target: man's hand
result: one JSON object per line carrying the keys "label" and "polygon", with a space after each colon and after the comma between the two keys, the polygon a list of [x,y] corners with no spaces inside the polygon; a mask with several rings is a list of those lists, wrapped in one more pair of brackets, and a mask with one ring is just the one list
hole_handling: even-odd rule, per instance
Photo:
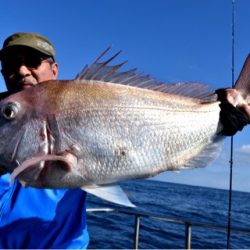
{"label": "man's hand", "polygon": [[223,131],[221,132],[223,135],[230,136],[234,135],[236,132],[241,131],[244,127],[245,126],[250,123],[250,106],[246,104],[237,104],[236,100],[239,99],[239,95],[241,95],[234,89],[220,89],[215,92],[218,94],[218,100],[221,101],[220,108],[221,106],[220,116],[220,120],[223,126]]}
{"label": "man's hand", "polygon": [[236,106],[236,108],[242,111],[248,118],[248,123],[250,123],[250,105],[242,104],[240,104]]}

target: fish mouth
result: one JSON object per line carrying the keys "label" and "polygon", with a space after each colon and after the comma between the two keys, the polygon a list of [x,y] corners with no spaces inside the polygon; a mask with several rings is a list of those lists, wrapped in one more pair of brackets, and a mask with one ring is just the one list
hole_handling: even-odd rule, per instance
{"label": "fish mouth", "polygon": [[12,184],[15,178],[18,178],[23,185],[28,187],[30,183],[34,183],[45,176],[47,170],[51,165],[50,163],[54,161],[59,161],[63,163],[64,164],[57,164],[65,171],[69,171],[77,164],[77,160],[76,156],[71,153],[65,151],[62,155],[50,155],[52,154],[42,155],[36,156],[30,159],[26,160],[13,171],[10,178],[10,184]]}
{"label": "fish mouth", "polygon": [[[40,142],[39,149],[38,153],[33,157],[29,159],[24,160],[20,165],[18,161],[15,162],[19,165],[13,170],[10,179],[10,183],[11,185],[16,177],[26,186],[30,184],[38,182],[39,179],[43,179],[46,175],[47,170],[54,165],[50,163],[56,161],[62,162],[57,165],[66,171],[70,171],[73,167],[77,165],[77,158],[70,149],[65,151],[61,153],[56,154],[54,151],[54,143],[55,139],[53,137],[47,120],[43,120],[43,125],[39,133]],[[12,159],[14,159],[18,147],[22,138],[22,136],[18,142],[13,154]]]}

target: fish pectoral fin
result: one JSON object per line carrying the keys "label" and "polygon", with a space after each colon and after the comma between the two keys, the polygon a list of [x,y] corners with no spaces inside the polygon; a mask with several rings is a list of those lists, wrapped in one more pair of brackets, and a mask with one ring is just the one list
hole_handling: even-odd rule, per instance
{"label": "fish pectoral fin", "polygon": [[131,207],[135,207],[135,205],[131,203],[127,196],[120,186],[116,185],[108,185],[102,186],[94,185],[92,186],[82,187],[81,189],[87,192],[105,200],[121,205]]}

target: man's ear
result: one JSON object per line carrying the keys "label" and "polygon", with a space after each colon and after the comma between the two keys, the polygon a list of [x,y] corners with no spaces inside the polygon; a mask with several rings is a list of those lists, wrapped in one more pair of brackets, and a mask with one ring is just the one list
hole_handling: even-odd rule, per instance
{"label": "man's ear", "polygon": [[58,75],[58,64],[57,63],[53,63],[52,67],[52,71],[54,78],[52,79],[57,79]]}

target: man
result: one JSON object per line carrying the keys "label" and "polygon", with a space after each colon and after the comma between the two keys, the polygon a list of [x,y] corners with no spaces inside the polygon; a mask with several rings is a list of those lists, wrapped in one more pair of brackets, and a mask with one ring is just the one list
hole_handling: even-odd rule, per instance
{"label": "man", "polygon": [[[86,213],[85,202],[86,194],[82,190],[72,189],[61,189],[55,190],[47,189],[23,188],[17,180],[10,188],[9,183],[10,175],[6,173],[2,172],[0,178],[0,248],[17,248],[21,249],[37,248],[44,249],[59,248],[63,249],[68,248],[86,248],[88,244],[89,240],[86,224]],[[55,61],[55,48],[47,38],[35,33],[15,33],[6,39],[0,52],[0,58],[2,66],[2,72],[6,85],[8,91],[0,95],[1,99],[8,95],[33,86],[41,82],[48,80],[56,79],[58,74],[58,65]]]}
{"label": "man", "polygon": [[[85,215],[85,194],[80,190],[40,190],[31,188],[23,189],[18,182],[14,182],[13,186],[9,188],[9,175],[5,174],[0,179],[0,248],[83,248],[87,246],[88,242],[88,235],[86,230]],[[55,51],[53,45],[45,38],[37,34],[27,33],[17,33],[6,39],[0,52],[0,59],[2,63],[2,73],[4,77],[8,91],[2,94],[3,97],[26,88],[31,87],[39,82],[57,78],[58,67],[55,61]],[[236,132],[239,124],[232,128],[224,132],[230,134]],[[231,111],[231,106],[225,107]]]}

